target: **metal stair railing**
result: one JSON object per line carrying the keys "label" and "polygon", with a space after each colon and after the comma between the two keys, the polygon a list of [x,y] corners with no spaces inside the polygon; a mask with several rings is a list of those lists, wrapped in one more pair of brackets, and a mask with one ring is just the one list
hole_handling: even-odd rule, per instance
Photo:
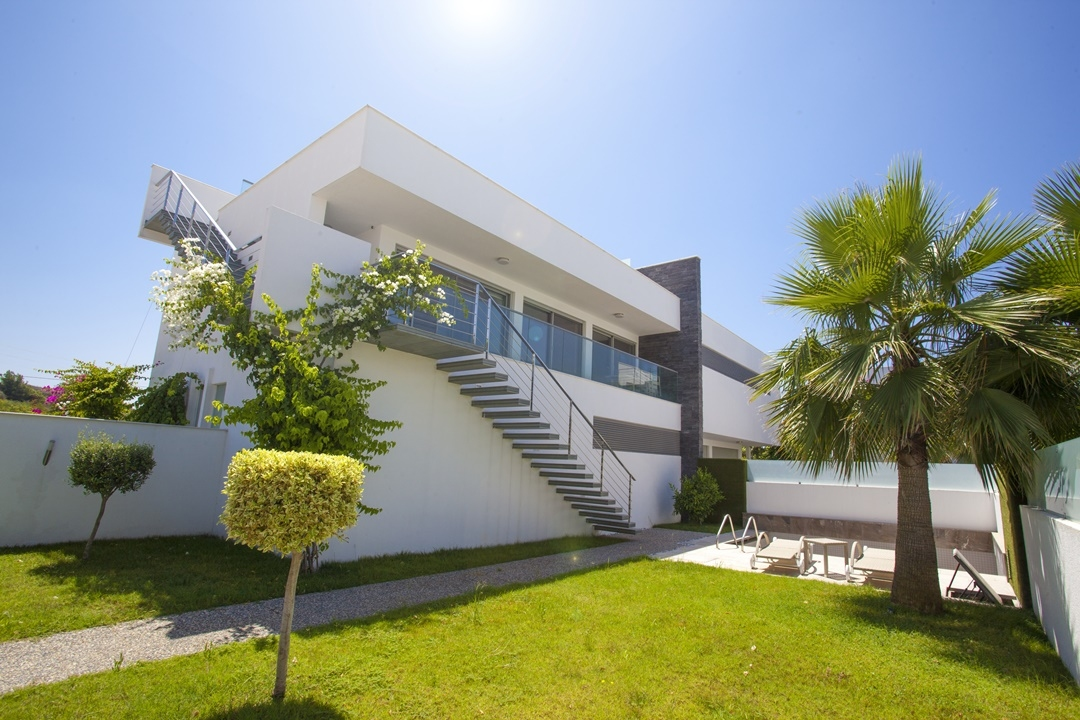
{"label": "metal stair railing", "polygon": [[471,330],[477,346],[485,347],[485,356],[495,355],[500,367],[528,401],[528,410],[540,413],[540,419],[551,424],[551,430],[560,436],[558,444],[567,446],[551,453],[577,455],[577,460],[609,496],[624,507],[627,524],[631,519],[633,475],[552,372],[542,354],[535,349],[511,317],[491,296],[478,281]]}
{"label": "metal stair railing", "polygon": [[198,241],[207,253],[224,261],[234,276],[240,281],[246,271],[241,262],[236,248],[227,234],[220,227],[179,175],[170,170],[158,183],[147,215],[144,219],[144,225],[164,215],[163,221],[174,244],[181,239],[193,239]]}

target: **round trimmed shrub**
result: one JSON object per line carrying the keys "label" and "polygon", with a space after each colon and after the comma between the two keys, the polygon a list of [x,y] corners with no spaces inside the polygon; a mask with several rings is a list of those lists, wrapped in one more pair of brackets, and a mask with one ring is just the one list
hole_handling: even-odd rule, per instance
{"label": "round trimmed shrub", "polygon": [[227,499],[221,520],[227,529],[229,537],[256,549],[286,554],[300,552],[309,545],[322,542],[331,537],[342,537],[341,533],[357,521],[357,508],[362,492],[363,465],[351,458],[304,452],[292,452],[256,449],[239,451],[230,464],[224,489]]}

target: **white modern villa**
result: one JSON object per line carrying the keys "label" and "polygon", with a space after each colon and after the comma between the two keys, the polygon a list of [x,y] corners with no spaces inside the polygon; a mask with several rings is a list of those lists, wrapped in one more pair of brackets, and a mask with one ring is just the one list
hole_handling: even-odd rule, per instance
{"label": "white modern villa", "polygon": [[[770,443],[771,436],[745,382],[760,370],[764,354],[701,312],[701,263],[695,257],[635,269],[374,109],[365,107],[236,196],[162,167],[152,167],[139,236],[171,247],[182,238],[198,238],[239,272],[256,266],[255,299],[267,293],[286,309],[303,304],[315,262],[341,273],[356,273],[363,263],[422,242],[440,273],[455,280],[460,293],[449,301],[457,322],[449,328],[422,316],[390,323],[381,338],[385,351],[365,342],[350,351],[364,377],[388,382],[372,396],[372,416],[404,423],[387,437],[397,444],[365,481],[364,502],[385,510],[352,528],[349,544],[335,543],[326,557],[341,560],[363,555],[525,541],[600,530],[628,531],[674,520],[670,485],[695,470],[699,457],[738,457],[743,448]],[[194,371],[204,384],[187,403],[193,425],[212,413],[214,399],[236,404],[252,390],[226,356],[171,350],[164,329],[158,338],[156,375]],[[233,427],[227,440],[226,460],[248,441]]]}

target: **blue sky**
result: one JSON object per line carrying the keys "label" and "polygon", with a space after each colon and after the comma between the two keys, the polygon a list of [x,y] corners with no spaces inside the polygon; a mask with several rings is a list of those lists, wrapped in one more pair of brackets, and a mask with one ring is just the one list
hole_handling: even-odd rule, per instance
{"label": "blue sky", "polygon": [[1033,186],[1066,162],[1080,160],[1080,55],[1075,52],[1080,5],[1069,2],[564,2],[252,2],[248,1],[16,3],[4,9],[5,43],[1,46],[0,181],[0,367],[47,381],[36,369],[66,367],[74,360],[151,363],[159,319],[147,302],[151,272],[163,266],[166,248],[135,237],[151,162],[238,193],[243,178],[255,180],[364,105],[370,104],[609,251],[640,266],[691,255],[702,257],[705,312],[766,352],[778,349],[801,330],[801,321],[761,302],[799,251],[791,222],[800,208],[860,181],[877,183],[895,156],[921,152],[926,173],[963,209],[996,187],[1000,213],[1029,213]]}

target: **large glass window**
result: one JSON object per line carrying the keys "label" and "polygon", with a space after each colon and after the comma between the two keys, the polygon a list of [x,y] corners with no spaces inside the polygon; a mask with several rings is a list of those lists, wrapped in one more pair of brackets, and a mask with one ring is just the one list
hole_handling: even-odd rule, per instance
{"label": "large glass window", "polygon": [[549,368],[576,375],[581,375],[583,347],[583,324],[576,320],[526,301],[523,307],[523,322],[522,333],[540,357]]}

